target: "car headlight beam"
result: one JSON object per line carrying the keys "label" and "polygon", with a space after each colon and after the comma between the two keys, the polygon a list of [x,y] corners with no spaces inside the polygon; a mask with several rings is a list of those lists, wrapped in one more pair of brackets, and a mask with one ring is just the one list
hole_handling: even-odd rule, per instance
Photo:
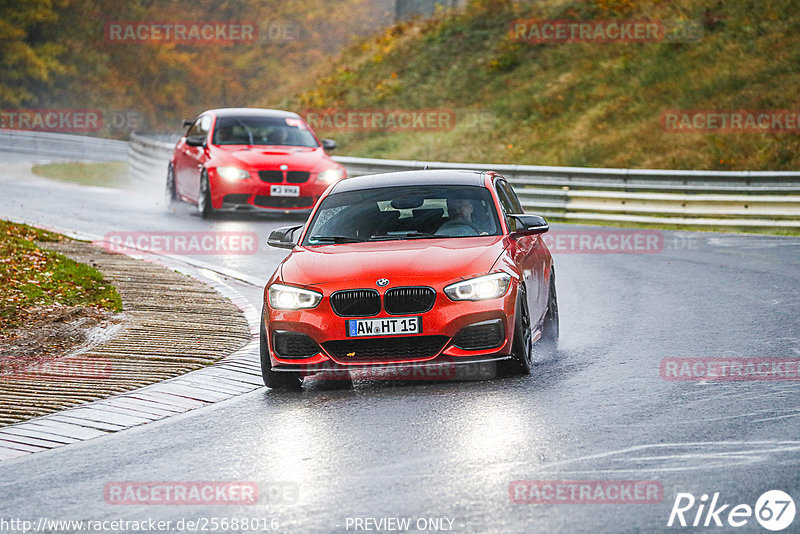
{"label": "car headlight beam", "polygon": [[222,167],[217,167],[217,173],[221,178],[229,180],[246,179],[250,177],[250,173],[246,170],[231,166],[226,166]]}
{"label": "car headlight beam", "polygon": [[338,181],[342,179],[344,175],[343,169],[327,169],[319,173],[317,179],[322,182],[331,183]]}
{"label": "car headlight beam", "polygon": [[273,309],[282,310],[292,310],[309,309],[314,308],[319,305],[323,295],[319,292],[282,284],[276,283],[271,285],[268,291],[270,305]]}
{"label": "car headlight beam", "polygon": [[496,273],[494,274],[486,275],[455,283],[444,288],[444,292],[451,300],[458,301],[471,301],[486,300],[500,297],[504,295],[508,289],[511,281],[511,276],[506,273]]}

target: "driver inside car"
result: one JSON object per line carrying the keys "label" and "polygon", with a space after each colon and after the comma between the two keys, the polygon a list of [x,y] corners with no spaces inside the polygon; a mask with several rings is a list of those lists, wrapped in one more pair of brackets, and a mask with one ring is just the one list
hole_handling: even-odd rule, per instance
{"label": "driver inside car", "polygon": [[279,128],[272,131],[269,135],[267,140],[268,144],[275,145],[288,145],[288,133],[284,128]]}
{"label": "driver inside car", "polygon": [[448,220],[440,226],[435,235],[460,236],[485,235],[489,234],[472,218],[476,207],[470,199],[462,198],[447,198]]}

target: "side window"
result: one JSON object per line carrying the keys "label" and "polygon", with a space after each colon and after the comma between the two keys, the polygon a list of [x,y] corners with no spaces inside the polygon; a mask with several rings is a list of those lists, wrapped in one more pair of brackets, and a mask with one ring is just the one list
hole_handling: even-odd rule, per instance
{"label": "side window", "polygon": [[206,136],[210,129],[211,121],[211,117],[207,115],[203,115],[197,119],[187,132],[186,136]]}
{"label": "side window", "polygon": [[500,190],[504,191],[512,210],[510,213],[517,214],[523,214],[524,210],[518,198],[512,188],[508,183],[504,181],[498,182],[498,186]]}
{"label": "side window", "polygon": [[200,130],[200,119],[197,119],[192,125],[189,129],[186,134],[186,137],[201,135]]}
{"label": "side window", "polygon": [[516,230],[516,221],[507,217],[508,214],[516,214],[517,213],[514,203],[509,195],[508,187],[504,181],[496,181],[496,189],[507,224],[512,232]]}

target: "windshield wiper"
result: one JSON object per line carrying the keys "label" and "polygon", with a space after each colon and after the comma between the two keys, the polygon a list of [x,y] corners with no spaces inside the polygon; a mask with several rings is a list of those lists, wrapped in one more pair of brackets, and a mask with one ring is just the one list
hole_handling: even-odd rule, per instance
{"label": "windshield wiper", "polygon": [[314,242],[322,242],[338,244],[341,243],[353,243],[364,242],[365,240],[348,236],[335,235],[331,236],[313,236],[309,238],[309,241]]}
{"label": "windshield wiper", "polygon": [[414,239],[437,238],[443,236],[438,236],[433,234],[422,232],[414,231],[410,231],[405,233],[400,234],[380,235],[374,235],[370,237],[370,241],[398,240],[403,239]]}

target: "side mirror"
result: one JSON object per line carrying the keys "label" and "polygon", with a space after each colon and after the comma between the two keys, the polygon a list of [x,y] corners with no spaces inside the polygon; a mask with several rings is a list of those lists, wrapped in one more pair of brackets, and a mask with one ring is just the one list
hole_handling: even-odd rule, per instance
{"label": "side mirror", "polygon": [[322,146],[325,151],[330,151],[334,150],[337,146],[336,142],[334,140],[330,139],[322,139]]}
{"label": "side mirror", "polygon": [[292,249],[296,246],[294,233],[299,229],[302,228],[302,225],[296,225],[294,226],[289,226],[278,228],[270,233],[267,243],[270,246],[278,248]]}
{"label": "side mirror", "polygon": [[541,234],[549,231],[549,225],[543,217],[534,215],[508,215],[509,219],[514,219],[517,224],[517,229],[511,232],[512,237]]}
{"label": "side mirror", "polygon": [[192,125],[194,121],[189,119],[183,119],[182,123],[183,127],[184,128],[188,128]]}
{"label": "side mirror", "polygon": [[201,135],[197,135],[195,136],[190,136],[186,137],[186,144],[190,146],[201,147],[206,147],[206,137]]}

